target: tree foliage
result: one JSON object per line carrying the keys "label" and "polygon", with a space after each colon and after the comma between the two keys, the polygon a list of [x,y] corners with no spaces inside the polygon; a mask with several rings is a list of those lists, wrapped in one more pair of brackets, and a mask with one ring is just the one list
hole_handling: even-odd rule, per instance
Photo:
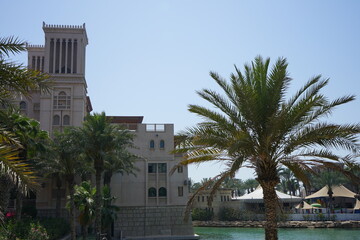
{"label": "tree foliage", "polygon": [[185,154],[186,159],[179,164],[183,165],[213,161],[221,161],[226,169],[213,178],[213,193],[227,177],[233,178],[240,168],[245,167],[254,169],[258,181],[264,192],[265,213],[266,217],[265,232],[266,239],[277,239],[276,209],[277,205],[275,187],[280,181],[278,170],[282,167],[286,167],[293,171],[296,177],[307,184],[306,172],[312,171],[312,165],[321,165],[341,171],[346,174],[351,174],[340,169],[338,163],[343,161],[334,150],[343,149],[353,154],[359,153],[357,138],[360,128],[360,124],[337,124],[324,121],[332,112],[334,108],[354,100],[354,96],[344,96],[331,101],[320,91],[328,84],[329,79],[322,79],[320,75],[313,77],[291,97],[287,100],[286,95],[291,79],[287,71],[288,64],[285,58],[279,58],[270,69],[270,59],[264,59],[259,56],[249,64],[245,64],[243,72],[235,66],[235,73],[230,74],[230,82],[224,79],[214,72],[209,73],[223,91],[223,95],[211,89],[203,89],[197,92],[200,97],[212,105],[213,109],[193,104],[189,105],[189,111],[202,117],[203,121],[185,131],[176,151]]}

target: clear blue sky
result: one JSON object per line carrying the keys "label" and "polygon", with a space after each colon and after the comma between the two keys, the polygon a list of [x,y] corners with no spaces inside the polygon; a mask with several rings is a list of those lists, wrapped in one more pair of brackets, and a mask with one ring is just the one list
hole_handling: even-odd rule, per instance
{"label": "clear blue sky", "polygon": [[[195,91],[205,87],[215,89],[219,89],[208,75],[209,71],[215,71],[227,78],[234,69],[234,64],[241,68],[245,62],[250,62],[257,54],[274,60],[282,55],[289,60],[289,72],[294,80],[290,89],[297,89],[311,77],[318,74],[331,79],[325,93],[330,99],[347,94],[355,94],[360,98],[360,1],[311,0],[307,1],[248,1],[174,0],[82,1],[78,0],[46,1],[37,1],[3,0],[1,4],[0,27],[1,36],[15,35],[33,44],[44,44],[42,21],[51,24],[76,25],[86,23],[88,38],[86,73],[89,94],[96,112],[105,111],[107,115],[143,115],[145,123],[174,123],[177,132],[200,121],[200,119],[187,111],[187,104],[207,104],[196,95]],[[329,121],[345,123],[359,122],[360,99],[334,112]],[[198,169],[190,167],[190,177],[195,180],[215,175],[219,170],[218,165],[207,165]],[[241,171],[238,177],[245,179],[253,176],[249,171]],[[26,55],[18,56],[17,60],[26,63]]]}

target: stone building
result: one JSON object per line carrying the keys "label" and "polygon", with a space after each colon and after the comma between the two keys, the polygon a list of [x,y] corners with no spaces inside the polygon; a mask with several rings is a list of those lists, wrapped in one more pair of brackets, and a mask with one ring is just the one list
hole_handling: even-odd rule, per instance
{"label": "stone building", "polygon": [[[166,239],[195,239],[190,219],[184,222],[184,211],[188,196],[188,176],[187,167],[179,167],[173,174],[169,174],[170,170],[180,161],[179,156],[170,153],[174,146],[174,124],[142,124],[143,117],[130,117],[114,116],[109,118],[113,124],[122,124],[135,134],[134,147],[129,150],[138,156],[135,164],[138,169],[136,176],[116,174],[112,179],[112,193],[117,199],[115,203],[121,208],[118,218],[113,227],[114,236],[139,239],[154,238],[154,236],[161,236]],[[87,94],[87,85],[85,77],[85,64],[86,48],[88,41],[85,24],[78,26],[51,25],[43,23],[43,28],[45,35],[45,45],[28,45],[28,67],[34,69],[49,73],[52,86],[51,91],[46,93],[33,92],[31,99],[18,98],[18,103],[22,113],[39,121],[42,129],[48,131],[51,136],[54,131],[61,131],[68,126],[81,126],[85,116],[92,111],[91,102]],[[54,216],[56,191],[55,181],[48,179],[42,186],[36,197],[36,207],[40,216]],[[66,190],[62,189],[62,201],[63,215],[66,216],[65,203]]]}
{"label": "stone building", "polygon": [[233,200],[232,194],[233,190],[229,189],[217,189],[212,197],[211,205],[208,204],[209,200],[211,191],[209,190],[205,190],[198,193],[195,197],[191,205],[192,209],[198,208],[207,210],[213,213],[214,220],[218,220],[219,216],[219,214],[222,208],[231,208],[238,209],[239,207],[238,203]]}

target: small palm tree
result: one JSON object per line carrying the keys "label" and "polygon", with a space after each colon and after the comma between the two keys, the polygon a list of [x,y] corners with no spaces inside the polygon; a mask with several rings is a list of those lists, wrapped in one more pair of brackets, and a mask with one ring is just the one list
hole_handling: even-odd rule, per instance
{"label": "small palm tree", "polygon": [[121,209],[117,206],[112,204],[112,202],[117,199],[115,197],[111,195],[111,190],[109,186],[107,185],[106,184],[103,188],[103,196],[102,217],[102,232],[105,232],[107,235],[107,239],[111,240],[111,227],[113,223],[117,218],[117,212]]}
{"label": "small palm tree", "polygon": [[75,207],[79,210],[79,221],[82,227],[83,240],[86,240],[88,235],[88,228],[89,226],[92,222],[94,217],[95,207],[94,201],[96,193],[96,188],[92,186],[90,182],[86,181],[79,183],[79,185],[74,185],[74,203]]}
{"label": "small palm tree", "polygon": [[306,183],[305,172],[312,171],[310,164],[317,164],[339,169],[337,163],[342,160],[331,150],[341,148],[355,153],[359,151],[356,137],[360,130],[359,124],[339,125],[322,121],[338,106],[354,100],[354,96],[345,96],[330,102],[320,91],[328,84],[328,80],[322,80],[320,75],[311,79],[288,100],[285,96],[291,80],[287,72],[287,61],[283,58],[278,59],[270,70],[270,59],[263,59],[259,56],[250,64],[246,64],[243,72],[235,67],[236,72],[230,76],[230,83],[213,72],[209,73],[224,93],[223,95],[207,88],[197,92],[201,97],[214,106],[215,110],[196,105],[189,105],[189,111],[201,116],[204,121],[186,131],[177,152],[186,153],[185,160],[179,163],[183,165],[212,161],[222,161],[227,168],[214,178],[214,189],[220,186],[222,181],[228,177],[234,177],[236,172],[242,167],[249,167],[255,169],[256,179],[263,188],[266,220],[265,229],[265,236],[266,240],[277,239],[277,222],[276,209],[278,205],[275,189],[280,180],[278,170],[284,166],[290,169],[302,181]]}

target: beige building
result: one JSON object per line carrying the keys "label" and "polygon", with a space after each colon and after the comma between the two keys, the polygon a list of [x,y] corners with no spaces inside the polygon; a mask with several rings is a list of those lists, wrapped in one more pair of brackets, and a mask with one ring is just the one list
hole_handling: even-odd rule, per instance
{"label": "beige building", "polygon": [[233,191],[230,189],[217,189],[212,197],[211,205],[208,204],[211,196],[210,194],[211,190],[206,190],[202,191],[196,195],[192,203],[192,209],[198,208],[201,209],[205,209],[212,212],[213,214],[214,220],[218,220],[219,216],[219,214],[222,208],[232,208],[237,209],[239,208],[239,204],[233,200],[232,193]]}
{"label": "beige building", "polygon": [[42,129],[48,131],[51,135],[54,130],[61,130],[67,126],[81,126],[83,119],[92,109],[90,100],[87,94],[87,85],[85,77],[85,55],[88,42],[85,25],[77,26],[67,26],[51,25],[43,23],[43,30],[45,34],[45,45],[28,45],[28,66],[30,68],[49,73],[52,84],[52,90],[47,93],[34,92],[31,99],[23,99],[19,101],[19,105],[23,113],[39,121]]}
{"label": "beige building", "polygon": [[[187,167],[178,167],[173,174],[169,174],[170,170],[181,160],[170,152],[174,147],[174,124],[142,124],[143,117],[124,117],[116,116],[111,118],[112,123],[124,125],[135,134],[134,144],[136,147],[129,150],[140,157],[136,160],[136,166],[139,170],[135,176],[117,174],[112,177],[112,193],[117,199],[115,204],[121,207],[118,218],[113,227],[114,237],[121,237],[141,239],[151,238],[155,240],[154,236],[160,236],[164,239],[195,239],[192,228],[191,221],[184,221],[184,211],[188,197],[188,176]],[[85,116],[92,111],[91,103],[87,93],[87,85],[85,77],[85,55],[88,42],[85,25],[75,26],[51,25],[43,23],[43,28],[45,35],[45,45],[28,45],[28,67],[50,74],[53,87],[49,93],[33,92],[31,100],[19,98],[18,103],[22,112],[28,116],[40,121],[41,128],[51,134],[56,130],[60,131],[66,126],[81,126]],[[56,191],[55,181],[48,180],[42,187],[36,198],[36,204],[38,215],[47,216],[54,216]],[[63,215],[66,216],[65,203],[65,189],[63,189],[62,199]]]}

